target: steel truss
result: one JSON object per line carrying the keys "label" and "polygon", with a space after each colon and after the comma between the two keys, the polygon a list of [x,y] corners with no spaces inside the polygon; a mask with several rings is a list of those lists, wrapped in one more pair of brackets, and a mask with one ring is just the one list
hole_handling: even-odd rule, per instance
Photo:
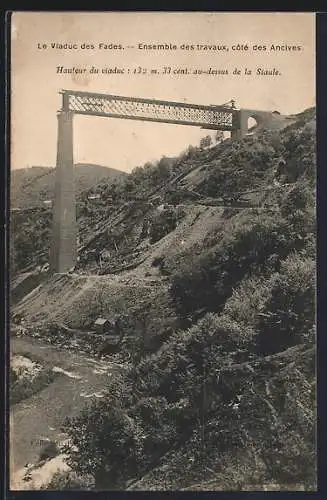
{"label": "steel truss", "polygon": [[136,98],[69,90],[64,90],[61,92],[63,98],[61,111],[69,111],[75,114],[100,116],[113,118],[126,119],[196,126],[207,129],[231,131],[239,128],[238,117],[239,111],[227,105],[219,106],[213,106],[190,104],[185,103]]}

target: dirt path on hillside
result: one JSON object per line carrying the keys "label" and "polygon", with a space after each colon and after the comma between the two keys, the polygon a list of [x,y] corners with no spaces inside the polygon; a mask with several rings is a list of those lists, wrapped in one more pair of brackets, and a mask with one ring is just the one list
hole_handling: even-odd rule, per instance
{"label": "dirt path on hillside", "polygon": [[101,398],[104,391],[109,382],[113,372],[120,367],[107,361],[93,359],[82,354],[76,353],[43,343],[35,339],[25,338],[11,338],[11,354],[37,357],[44,366],[52,369],[57,376],[53,382],[42,390],[29,398],[12,406],[10,414],[10,467],[12,480],[17,476],[27,463],[35,463],[39,457],[40,450],[43,444],[41,440],[49,439],[57,443],[61,443],[65,437],[62,433],[60,428],[66,416],[72,416],[78,414],[87,402],[90,402],[92,398]]}

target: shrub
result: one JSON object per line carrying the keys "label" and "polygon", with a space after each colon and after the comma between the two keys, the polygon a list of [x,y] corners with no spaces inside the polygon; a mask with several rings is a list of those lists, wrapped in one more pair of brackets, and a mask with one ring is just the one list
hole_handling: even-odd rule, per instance
{"label": "shrub", "polygon": [[174,405],[169,405],[165,397],[161,396],[156,397],[144,396],[139,399],[132,410],[133,416],[141,422],[143,439],[143,467],[148,468],[159,458],[174,445],[179,437],[177,425],[178,427],[177,417],[174,413]]}
{"label": "shrub", "polygon": [[205,369],[208,381],[214,381],[221,361],[238,351],[247,347],[252,340],[253,332],[250,328],[241,327],[229,318],[225,316],[219,316],[215,314],[208,314],[185,332],[180,331],[174,334],[162,347],[157,353],[142,360],[136,368],[130,375],[136,382],[138,389],[148,395],[156,396],[161,395],[167,398],[169,403],[178,401],[182,398],[189,398],[194,401],[198,390],[200,393]]}
{"label": "shrub", "polygon": [[314,195],[313,191],[307,184],[303,183],[296,183],[292,189],[288,191],[282,199],[280,204],[281,206],[281,213],[285,218],[291,217],[297,211],[303,211],[307,210],[314,205]]}
{"label": "shrub", "polygon": [[253,220],[245,219],[242,226],[237,225],[224,235],[218,245],[197,259],[189,260],[185,266],[173,276],[171,290],[177,312],[183,317],[192,314],[195,310],[203,308],[208,311],[221,312],[225,303],[232,294],[235,287],[247,276],[254,274],[262,274],[267,277],[274,271],[278,270],[280,260],[286,257],[291,250],[303,248],[305,244],[304,238],[300,237],[291,224],[279,217],[264,214]]}
{"label": "shrub", "polygon": [[71,440],[68,463],[79,475],[91,475],[95,481],[95,489],[114,489],[123,487],[125,480],[138,474],[142,457],[142,445],[138,426],[136,421],[131,418],[108,397],[94,402],[77,417],[67,419],[65,428]]}
{"label": "shrub", "polygon": [[167,209],[155,216],[152,220],[150,224],[150,228],[149,232],[150,242],[152,244],[158,241],[166,235],[175,229],[177,224],[177,219],[176,215],[174,211],[170,209]]}
{"label": "shrub", "polygon": [[316,482],[316,463],[315,408],[314,356],[307,351],[296,363],[291,363],[278,374],[272,382],[271,386],[277,388],[283,403],[278,406],[281,416],[278,423],[278,432],[272,433],[270,441],[266,440],[266,446],[262,450],[262,455],[268,467],[269,479],[273,479],[287,483],[303,483],[308,487],[314,486]]}
{"label": "shrub", "polygon": [[265,171],[272,167],[274,160],[274,148],[263,134],[260,141],[251,137],[247,137],[243,141],[231,142],[224,147],[219,149],[219,160],[213,161],[210,174],[200,187],[200,192],[206,196],[217,197],[225,196],[226,192],[230,195],[241,192],[246,189],[253,188],[261,183],[264,176]]}
{"label": "shrub", "polygon": [[294,182],[302,178],[304,178],[309,181],[312,185],[315,181],[316,153],[316,144],[314,131],[309,127],[304,126],[293,128],[291,126],[288,130],[286,129],[283,137],[282,142],[284,148],[283,157],[285,161],[285,176],[287,182]]}
{"label": "shrub", "polygon": [[257,323],[257,327],[259,331],[258,342],[259,351],[266,354],[280,351],[288,347],[305,341],[312,330],[315,319],[315,266],[313,261],[309,259],[304,259],[295,253],[292,254],[282,263],[280,272],[272,277],[271,286],[271,296],[268,300]]}
{"label": "shrub", "polygon": [[56,472],[49,483],[41,489],[46,490],[55,490],[59,491],[68,490],[89,490],[93,488],[94,484],[91,478],[83,476],[83,477],[78,476],[75,472],[69,471],[64,472]]}
{"label": "shrub", "polygon": [[243,324],[254,328],[256,324],[256,320],[258,312],[262,311],[270,295],[271,291],[269,279],[256,276],[251,276],[241,281],[240,285],[234,289],[231,297],[225,302],[224,313],[239,324]]}

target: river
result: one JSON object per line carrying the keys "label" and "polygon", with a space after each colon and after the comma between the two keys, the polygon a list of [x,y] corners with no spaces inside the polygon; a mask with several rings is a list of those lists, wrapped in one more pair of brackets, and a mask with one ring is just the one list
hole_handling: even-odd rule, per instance
{"label": "river", "polygon": [[46,368],[51,367],[57,375],[52,383],[34,395],[12,406],[10,413],[10,462],[11,476],[21,469],[28,463],[34,463],[38,460],[42,440],[49,439],[57,443],[62,441],[64,437],[61,430],[61,426],[66,416],[73,416],[79,413],[86,403],[95,398],[101,398],[103,393],[109,382],[112,374],[120,366],[105,360],[94,359],[84,354],[44,343],[37,339],[25,337],[12,337],[11,342],[11,354],[37,357]]}

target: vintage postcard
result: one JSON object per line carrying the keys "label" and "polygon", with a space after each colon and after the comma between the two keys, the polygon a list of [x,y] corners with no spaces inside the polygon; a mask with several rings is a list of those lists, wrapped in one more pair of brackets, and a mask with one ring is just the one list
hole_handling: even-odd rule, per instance
{"label": "vintage postcard", "polygon": [[10,490],[316,491],[316,340],[315,297],[316,246],[316,160],[315,17],[314,13],[106,12],[12,12],[11,22],[10,333]]}

